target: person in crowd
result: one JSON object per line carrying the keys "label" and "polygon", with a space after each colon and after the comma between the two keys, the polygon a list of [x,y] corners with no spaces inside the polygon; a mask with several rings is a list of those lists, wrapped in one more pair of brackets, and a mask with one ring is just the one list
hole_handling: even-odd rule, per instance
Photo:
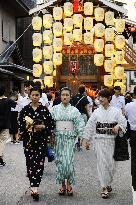
{"label": "person in crowd", "polygon": [[[53,118],[56,123],[55,139],[56,143],[55,148],[55,157],[57,169],[57,174],[56,181],[57,183],[62,185],[62,186],[59,191],[60,196],[61,195],[65,195],[67,190],[68,197],[73,195],[73,190],[72,185],[76,184],[75,183],[75,173],[73,161],[73,157],[75,141],[77,136],[78,136],[82,137],[85,124],[80,112],[79,113],[78,109],[73,106],[71,106],[70,101],[71,95],[71,91],[69,88],[65,87],[63,88],[62,88],[60,93],[61,95],[61,103],[58,105],[52,107],[51,112]],[[65,180],[67,180],[67,184],[65,184]]]}
{"label": "person in crowd", "polygon": [[50,111],[53,106],[53,97],[51,93],[47,93],[48,103],[48,110]]}
{"label": "person in crowd", "polygon": [[60,92],[58,91],[56,91],[55,94],[55,98],[53,102],[53,106],[60,104],[61,102]]}
{"label": "person in crowd", "polygon": [[37,87],[35,87],[30,90],[30,97],[31,101],[28,105],[24,107],[20,113],[19,118],[19,125],[20,133],[23,139],[23,143],[24,151],[26,159],[27,173],[30,183],[31,191],[31,195],[32,195],[34,200],[39,200],[39,197],[38,188],[40,184],[42,177],[44,168],[44,164],[46,152],[46,144],[47,136],[49,136],[53,133],[51,132],[54,128],[54,122],[52,119],[51,115],[46,107],[42,105],[39,101],[40,98],[42,93],[41,92]]}
{"label": "person in crowd", "polygon": [[127,121],[123,115],[120,109],[110,106],[111,94],[111,93],[108,89],[104,89],[99,92],[99,97],[100,107],[95,110],[94,111],[88,121],[84,131],[83,138],[82,146],[85,147],[91,137],[95,151],[97,162],[97,169],[101,187],[102,188],[101,195],[104,199],[108,198],[108,193],[112,191],[111,184],[111,183],[113,179],[115,167],[115,161],[113,157],[114,153],[115,142],[115,138],[118,133],[120,129],[124,132],[125,132],[127,124]]}
{"label": "person in crowd", "polygon": [[9,133],[11,114],[11,108],[15,108],[16,104],[13,100],[9,99],[4,95],[5,93],[5,87],[1,85],[0,86],[0,166],[4,166],[6,164],[3,159],[4,155],[4,151],[6,142],[9,138]]}
{"label": "person in crowd", "polygon": [[130,93],[128,92],[126,92],[125,97],[125,105],[128,103],[132,102],[132,97]]}

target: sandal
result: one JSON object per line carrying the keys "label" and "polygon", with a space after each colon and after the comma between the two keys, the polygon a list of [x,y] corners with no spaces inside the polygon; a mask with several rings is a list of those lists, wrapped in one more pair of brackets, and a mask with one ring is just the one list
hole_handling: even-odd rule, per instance
{"label": "sandal", "polygon": [[32,196],[34,201],[39,201],[39,193],[37,192],[33,192],[33,190],[31,190],[31,196]]}
{"label": "sandal", "polygon": [[73,196],[73,190],[71,186],[70,189],[67,189],[67,195],[69,196]]}
{"label": "sandal", "polygon": [[111,186],[107,186],[108,193],[109,192],[113,191],[112,190],[112,187]]}
{"label": "sandal", "polygon": [[64,196],[66,193],[66,186],[64,186],[60,188],[59,191],[59,195]]}
{"label": "sandal", "polygon": [[109,195],[108,196],[108,191],[107,193],[103,192],[102,191],[101,196],[103,199],[107,199]]}

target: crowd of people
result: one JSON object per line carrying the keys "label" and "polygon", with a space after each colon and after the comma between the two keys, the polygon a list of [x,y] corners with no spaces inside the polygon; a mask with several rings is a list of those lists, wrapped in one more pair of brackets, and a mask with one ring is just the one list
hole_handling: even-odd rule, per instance
{"label": "crowd of people", "polygon": [[[93,99],[89,96],[87,94],[85,85],[80,85],[78,89],[78,93],[73,97],[71,91],[68,87],[63,87],[60,91],[55,93],[50,90],[46,93],[42,91],[40,82],[34,83],[28,80],[24,85],[24,92],[22,96],[17,89],[13,89],[9,97],[5,97],[5,87],[0,85],[0,165],[5,167],[4,155],[4,151],[7,139],[11,138],[11,143],[15,144],[19,144],[21,139],[23,142],[24,153],[26,161],[27,175],[29,180],[31,189],[31,195],[35,201],[39,201],[39,187],[42,177],[44,169],[44,162],[47,155],[47,142],[49,139],[54,148],[55,154],[55,162],[57,170],[56,179],[56,183],[60,184],[59,195],[64,195],[73,196],[73,185],[75,184],[74,151],[76,146],[81,147],[87,150],[93,147],[96,157],[97,168],[101,189],[101,196],[103,199],[107,199],[112,189],[111,185],[115,171],[115,164],[117,159],[115,156],[116,140],[117,136],[121,139],[130,140],[131,152],[131,164],[132,186],[135,192],[136,190],[136,123],[136,86],[134,89],[133,95],[128,92],[127,91],[124,97],[121,93],[121,88],[118,86],[114,87],[113,93],[110,89],[106,88],[99,91],[95,99]],[[122,157],[121,161],[128,159]],[[129,137],[124,133],[129,133]],[[128,147],[126,147],[126,152],[128,152]]]}

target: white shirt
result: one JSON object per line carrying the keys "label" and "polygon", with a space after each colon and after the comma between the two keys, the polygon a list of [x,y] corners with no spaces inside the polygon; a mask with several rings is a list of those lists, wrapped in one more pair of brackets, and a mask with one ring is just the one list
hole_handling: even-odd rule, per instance
{"label": "white shirt", "polygon": [[135,130],[136,132],[136,98],[134,101],[126,104],[125,109],[125,113],[128,119],[129,125],[130,123],[130,128],[131,130]]}
{"label": "white shirt", "polygon": [[125,109],[125,100],[124,96],[120,96],[116,97],[114,94],[112,97],[111,103],[110,101],[110,106],[111,106],[121,109]]}
{"label": "white shirt", "polygon": [[42,95],[39,101],[40,102],[41,102],[43,106],[48,105],[48,99],[46,94],[44,93],[42,93]]}

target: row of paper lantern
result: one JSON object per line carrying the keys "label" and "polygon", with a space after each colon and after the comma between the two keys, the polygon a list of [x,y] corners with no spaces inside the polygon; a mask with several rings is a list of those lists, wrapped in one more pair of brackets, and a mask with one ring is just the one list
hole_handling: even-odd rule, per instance
{"label": "row of paper lantern", "polygon": [[56,70],[53,70],[53,62],[51,61],[44,61],[43,66],[43,68],[41,64],[34,64],[33,67],[33,76],[38,78],[39,77],[42,75],[42,69],[44,69],[44,73],[47,75],[51,75],[56,76]]}

